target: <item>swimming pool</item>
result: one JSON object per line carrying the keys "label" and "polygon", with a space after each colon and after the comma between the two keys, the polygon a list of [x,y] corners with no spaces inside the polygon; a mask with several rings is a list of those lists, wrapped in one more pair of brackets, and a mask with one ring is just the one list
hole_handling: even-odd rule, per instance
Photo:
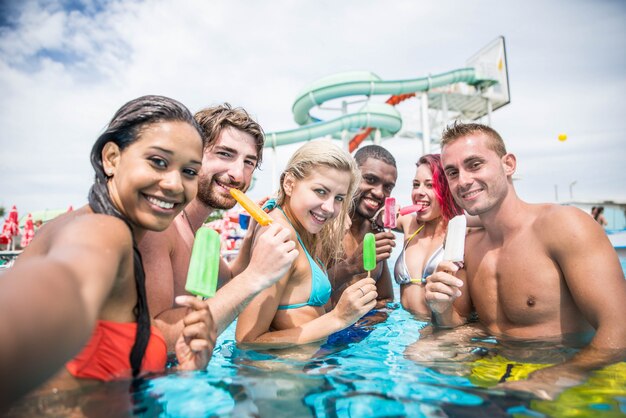
{"label": "swimming pool", "polygon": [[[142,380],[129,390],[129,382],[110,383],[79,391],[63,393],[26,400],[12,414],[16,416],[32,416],[44,413],[59,416],[144,416],[177,417],[228,416],[294,417],[305,416],[328,417],[379,417],[400,416],[423,417],[503,417],[507,416],[524,417],[569,416],[609,417],[626,416],[626,362],[610,370],[598,371],[584,384],[568,389],[555,401],[545,401],[488,387],[502,376],[501,364],[473,361],[486,352],[497,352],[499,346],[493,338],[476,339],[467,345],[451,344],[440,359],[418,362],[411,360],[410,349],[428,329],[427,323],[416,320],[394,303],[389,308],[379,311],[375,316],[385,320],[374,325],[356,326],[336,336],[321,348],[306,347],[296,352],[284,352],[278,356],[272,353],[241,350],[234,344],[234,323],[222,335],[207,371],[190,373],[168,373]],[[571,354],[572,350],[555,344],[537,343],[514,347],[521,354],[531,349],[534,359]],[[464,352],[471,356],[465,361],[452,361],[445,354]]]}

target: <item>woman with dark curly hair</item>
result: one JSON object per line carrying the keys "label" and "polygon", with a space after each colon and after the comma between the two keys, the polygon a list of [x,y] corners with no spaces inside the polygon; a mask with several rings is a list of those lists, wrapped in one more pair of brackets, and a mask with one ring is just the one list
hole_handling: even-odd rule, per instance
{"label": "woman with dark curly hair", "polygon": [[[137,244],[145,232],[164,230],[187,203],[196,196],[197,176],[202,160],[202,137],[191,113],[179,102],[162,96],[144,96],[129,102],[117,111],[104,133],[96,140],[91,153],[91,161],[95,171],[95,181],[89,193],[87,205],[58,217],[41,228],[34,239],[0,281],[0,410],[24,393],[42,383],[56,372],[43,389],[71,389],[92,380],[104,381],[164,370],[167,358],[165,341],[156,327],[152,326],[146,300],[143,265]],[[215,339],[215,328],[206,304],[189,296],[178,301],[190,309],[185,320],[186,325],[175,347],[180,369],[189,370],[206,368]]]}

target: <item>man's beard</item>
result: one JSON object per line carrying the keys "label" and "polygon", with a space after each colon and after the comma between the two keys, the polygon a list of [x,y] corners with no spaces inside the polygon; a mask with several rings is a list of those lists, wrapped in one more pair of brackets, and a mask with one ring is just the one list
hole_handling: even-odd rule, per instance
{"label": "man's beard", "polygon": [[233,208],[237,203],[233,198],[229,196],[227,197],[219,195],[216,193],[212,193],[213,182],[212,179],[207,181],[199,180],[198,185],[197,199],[205,205],[211,208],[216,209],[220,209],[227,210]]}
{"label": "man's beard", "polygon": [[362,218],[366,219],[370,219],[375,213],[375,211],[371,213],[367,210],[362,208],[361,205],[364,194],[359,192],[355,197],[353,206],[354,208],[354,214]]}

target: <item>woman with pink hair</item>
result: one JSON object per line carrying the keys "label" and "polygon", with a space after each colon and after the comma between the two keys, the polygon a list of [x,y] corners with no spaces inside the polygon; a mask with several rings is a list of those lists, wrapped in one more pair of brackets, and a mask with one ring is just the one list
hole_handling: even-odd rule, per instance
{"label": "woman with pink hair", "polygon": [[441,163],[440,154],[428,154],[421,157],[418,162],[411,195],[412,203],[419,208],[416,212],[399,217],[397,223],[397,229],[404,233],[404,243],[402,251],[397,260],[394,271],[394,276],[401,289],[401,303],[404,308],[415,315],[422,317],[430,317],[430,310],[427,305],[424,296],[424,286],[426,277],[433,273],[443,256],[443,244],[449,219],[463,213],[462,209],[456,204],[450,192]]}

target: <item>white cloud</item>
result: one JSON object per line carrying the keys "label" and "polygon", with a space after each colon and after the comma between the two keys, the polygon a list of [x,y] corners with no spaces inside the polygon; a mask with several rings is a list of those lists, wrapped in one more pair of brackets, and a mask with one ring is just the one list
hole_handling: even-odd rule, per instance
{"label": "white cloud", "polygon": [[[573,189],[578,198],[626,199],[626,190],[621,160],[626,148],[619,123],[626,95],[625,57],[626,29],[623,24],[626,10],[619,2],[556,1],[543,3],[480,1],[470,3],[397,1],[384,3],[372,1],[267,2],[162,0],[146,2],[137,1],[81,2],[72,11],[48,1],[25,1],[10,25],[0,28],[0,149],[0,205],[17,204],[20,211],[83,204],[93,176],[88,156],[92,144],[116,109],[128,100],[143,94],[165,94],[183,101],[192,110],[224,101],[247,108],[268,131],[295,128],[290,108],[296,95],[314,80],[340,71],[368,70],[387,80],[416,78],[465,66],[466,59],[498,35],[506,36],[512,103],[493,114],[492,124],[501,132],[520,161],[518,191],[530,201],[554,200],[554,183],[566,198],[570,182],[577,181]],[[406,197],[421,146],[417,140],[395,139],[384,142],[401,162],[397,194]],[[258,192],[271,190],[272,154],[268,151],[264,170],[258,174]],[[406,103],[399,107],[405,115],[405,129],[420,129],[415,104]],[[278,170],[296,146],[282,148]],[[560,131],[569,134],[564,144],[555,139]]]}

